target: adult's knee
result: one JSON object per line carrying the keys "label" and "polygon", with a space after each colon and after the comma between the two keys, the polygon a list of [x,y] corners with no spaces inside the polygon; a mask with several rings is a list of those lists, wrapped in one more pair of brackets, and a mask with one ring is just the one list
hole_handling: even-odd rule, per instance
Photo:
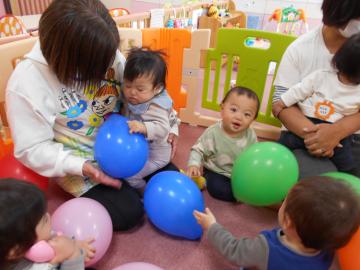
{"label": "adult's knee", "polygon": [[142,204],[140,200],[138,201],[140,202],[133,205],[129,205],[129,209],[124,213],[117,213],[119,214],[113,216],[112,218],[113,224],[113,230],[116,231],[124,231],[129,230],[137,226],[143,222],[144,218],[144,209]]}
{"label": "adult's knee", "polygon": [[298,162],[299,166],[299,179],[301,179],[308,176],[312,176],[319,175],[323,173],[334,171],[338,171],[335,165],[327,158],[318,158],[313,156],[309,154],[307,150],[301,149],[297,149],[293,151],[293,152]]}

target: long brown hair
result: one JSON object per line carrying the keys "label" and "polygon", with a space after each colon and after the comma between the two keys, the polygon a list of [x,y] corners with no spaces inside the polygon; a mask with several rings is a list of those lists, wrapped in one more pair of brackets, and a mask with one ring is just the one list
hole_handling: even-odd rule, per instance
{"label": "long brown hair", "polygon": [[99,0],[54,0],[43,14],[40,20],[39,29],[40,43],[42,52],[51,69],[56,75],[60,82],[70,87],[91,85],[91,83],[98,84],[105,76],[107,70],[114,60],[119,43],[119,34],[115,23],[109,14],[105,6]]}

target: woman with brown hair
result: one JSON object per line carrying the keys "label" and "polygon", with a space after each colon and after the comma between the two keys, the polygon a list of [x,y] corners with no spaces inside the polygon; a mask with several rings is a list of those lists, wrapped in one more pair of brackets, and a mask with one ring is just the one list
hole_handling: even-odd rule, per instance
{"label": "woman with brown hair", "polygon": [[[116,25],[105,6],[99,0],[54,0],[42,16],[39,27],[40,40],[17,66],[8,83],[6,94],[7,113],[15,148],[15,155],[23,164],[42,175],[53,178],[67,192],[77,197],[81,196],[91,198],[101,203],[108,211],[112,219],[114,230],[126,230],[132,228],[142,220],[144,212],[141,200],[137,192],[126,183],[108,176],[98,168],[94,160],[93,147],[98,128],[104,120],[104,113],[118,111],[119,96],[119,87],[122,80],[125,59],[118,49],[120,39]],[[98,92],[108,86],[112,91],[102,102],[102,107],[93,108],[99,100]],[[106,78],[106,74],[112,74],[111,78]]]}

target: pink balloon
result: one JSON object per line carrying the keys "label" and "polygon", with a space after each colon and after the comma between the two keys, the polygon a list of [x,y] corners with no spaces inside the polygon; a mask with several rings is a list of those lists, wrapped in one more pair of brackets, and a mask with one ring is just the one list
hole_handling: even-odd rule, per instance
{"label": "pink balloon", "polygon": [[78,240],[85,240],[93,237],[95,240],[92,244],[96,250],[95,257],[85,264],[88,266],[95,264],[99,260],[100,260],[107,250],[111,242],[113,230],[111,218],[107,211],[101,204],[94,200],[87,198],[74,198],[64,203],[56,209],[52,216],[52,227],[55,231],[59,231],[68,236],[73,237]]}
{"label": "pink balloon", "polygon": [[134,262],[130,263],[124,264],[113,269],[111,270],[164,270],[164,269],[152,264],[143,262]]}

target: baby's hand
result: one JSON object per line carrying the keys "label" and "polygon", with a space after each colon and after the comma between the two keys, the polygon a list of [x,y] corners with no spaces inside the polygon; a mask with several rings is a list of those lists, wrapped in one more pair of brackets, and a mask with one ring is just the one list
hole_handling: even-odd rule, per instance
{"label": "baby's hand", "polygon": [[96,250],[91,244],[94,240],[93,238],[82,241],[78,240],[77,239],[76,243],[79,248],[83,250],[85,254],[84,253],[85,261],[87,262],[93,258],[95,256]]}
{"label": "baby's hand", "polygon": [[134,120],[127,122],[130,130],[131,135],[133,133],[140,133],[146,135],[147,133],[146,126],[141,122]]}
{"label": "baby's hand", "polygon": [[201,176],[201,171],[199,167],[195,166],[189,166],[188,170],[186,171],[186,175],[188,175],[190,177],[197,177]]}
{"label": "baby's hand", "polygon": [[277,101],[272,104],[272,111],[274,116],[277,117],[278,117],[279,113],[284,109],[286,108],[286,106],[284,102],[281,99]]}
{"label": "baby's hand", "polygon": [[216,223],[216,219],[212,212],[211,212],[209,208],[205,208],[205,213],[200,212],[196,210],[193,211],[193,214],[198,223],[199,223],[204,230],[208,229],[212,224]]}
{"label": "baby's hand", "polygon": [[48,241],[50,242],[48,242],[55,252],[55,257],[48,263],[53,264],[58,264],[63,262],[71,258],[75,258],[74,254],[75,256],[78,250],[78,256],[80,256],[80,252],[79,249],[76,244],[75,240],[69,238],[61,235],[62,236],[56,236],[53,238]]}

